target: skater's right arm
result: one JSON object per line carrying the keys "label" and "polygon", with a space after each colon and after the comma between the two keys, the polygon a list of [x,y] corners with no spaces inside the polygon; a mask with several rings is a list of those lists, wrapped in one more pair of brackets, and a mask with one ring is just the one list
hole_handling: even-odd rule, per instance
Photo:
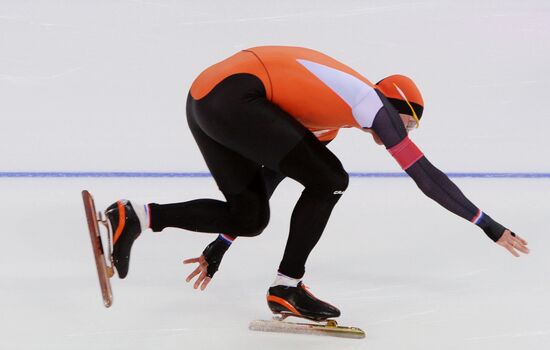
{"label": "skater's right arm", "polygon": [[206,289],[212,278],[219,268],[222,259],[225,253],[235,238],[221,233],[216,239],[207,246],[200,257],[188,259],[184,260],[184,264],[198,263],[200,265],[185,279],[188,283],[196,276],[198,276],[194,284],[194,289],[200,288],[202,290]]}
{"label": "skater's right arm", "polygon": [[424,194],[432,199],[448,210],[479,226],[492,240],[506,249],[515,256],[519,256],[518,252],[528,253],[527,242],[494,220],[475,206],[445,174],[434,166],[408,137],[408,134],[398,113],[384,101],[384,105],[377,113],[372,125],[371,130],[375,132],[390,153],[398,162],[408,175],[413,179]]}

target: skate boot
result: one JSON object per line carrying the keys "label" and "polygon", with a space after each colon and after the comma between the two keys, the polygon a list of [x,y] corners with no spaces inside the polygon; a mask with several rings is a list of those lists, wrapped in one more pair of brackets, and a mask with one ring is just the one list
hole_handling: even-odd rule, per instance
{"label": "skate boot", "polygon": [[129,261],[131,248],[134,241],[142,232],[139,219],[131,203],[127,200],[120,200],[108,207],[105,211],[105,216],[107,217],[113,237],[113,246],[112,257],[114,265],[121,279],[125,278],[128,272],[129,266]]}
{"label": "skate boot", "polygon": [[325,302],[320,300],[313,295],[301,281],[296,287],[291,287],[280,285],[269,288],[267,296],[268,305],[273,313],[281,315],[283,319],[289,316],[293,316],[310,319],[314,321],[323,321],[327,319],[340,316],[340,311],[335,307]]}

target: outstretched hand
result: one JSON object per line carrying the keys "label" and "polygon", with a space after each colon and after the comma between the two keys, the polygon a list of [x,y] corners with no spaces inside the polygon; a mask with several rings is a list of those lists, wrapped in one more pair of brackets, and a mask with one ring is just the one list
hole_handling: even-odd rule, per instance
{"label": "outstretched hand", "polygon": [[528,255],[529,251],[527,245],[528,245],[527,241],[526,241],[512,232],[510,230],[506,229],[500,239],[496,243],[500,245],[506,249],[512,254],[517,257],[521,257],[518,251]]}
{"label": "outstretched hand", "polygon": [[186,277],[186,282],[191,282],[194,277],[198,275],[198,276],[192,288],[197,289],[200,285],[200,290],[204,290],[207,287],[212,278],[207,276],[208,263],[203,255],[199,256],[201,257],[187,259],[182,262],[185,264],[190,264],[197,263],[199,264],[193,272]]}
{"label": "outstretched hand", "polygon": [[189,283],[194,277],[198,276],[193,286],[195,290],[200,287],[201,291],[207,287],[215,273],[218,271],[220,264],[225,253],[231,244],[227,239],[222,237],[224,235],[219,235],[216,239],[209,244],[204,250],[201,256],[196,258],[187,259],[182,262],[185,264],[190,264],[197,263],[199,264],[191,274],[185,279]]}

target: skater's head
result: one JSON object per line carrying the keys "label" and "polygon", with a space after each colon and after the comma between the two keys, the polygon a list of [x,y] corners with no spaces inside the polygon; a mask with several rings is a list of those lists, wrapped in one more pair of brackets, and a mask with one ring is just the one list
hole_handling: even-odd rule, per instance
{"label": "skater's head", "polygon": [[419,122],[422,116],[424,105],[422,96],[419,90],[413,81],[408,77],[401,75],[391,75],[379,81],[376,85],[378,89],[390,102],[397,110],[399,113],[407,130],[410,131],[419,126]]}

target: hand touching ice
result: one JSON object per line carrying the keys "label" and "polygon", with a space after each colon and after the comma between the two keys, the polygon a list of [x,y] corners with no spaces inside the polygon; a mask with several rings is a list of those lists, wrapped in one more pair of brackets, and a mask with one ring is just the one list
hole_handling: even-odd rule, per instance
{"label": "hand touching ice", "polygon": [[501,237],[496,243],[500,245],[506,249],[512,254],[517,257],[521,257],[518,251],[528,255],[529,251],[527,245],[528,245],[527,241],[526,241],[512,232],[510,230],[506,229]]}

